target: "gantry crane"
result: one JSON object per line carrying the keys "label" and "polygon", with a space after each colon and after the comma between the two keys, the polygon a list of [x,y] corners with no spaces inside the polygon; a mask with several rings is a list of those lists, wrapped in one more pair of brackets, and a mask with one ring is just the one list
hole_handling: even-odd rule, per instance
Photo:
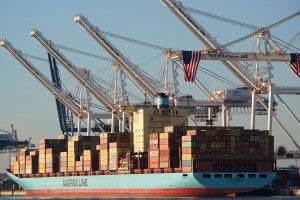
{"label": "gantry crane", "polygon": [[79,14],[75,16],[74,21],[79,24],[82,28],[88,32],[90,36],[91,36],[95,39],[97,43],[103,47],[125,70],[134,80],[137,84],[141,86],[147,93],[151,95],[151,97],[155,97],[158,93],[162,92],[161,88],[158,84],[157,86],[157,81],[151,79],[147,76],[139,69],[137,65],[134,64],[128,59],[112,44],[106,39],[104,35],[99,28],[94,26],[89,22],[87,18],[82,15]]}
{"label": "gantry crane", "polygon": [[[231,52],[223,45],[222,45],[203,27],[195,20],[191,16],[188,12],[186,12],[183,6],[179,1],[173,0],[161,0],[166,7],[197,37],[201,42],[203,42],[205,46],[213,52],[216,51],[222,51],[218,53],[224,53],[226,54]],[[255,91],[261,93],[266,93],[268,89],[264,87],[255,81],[255,77],[240,66],[236,61],[227,59],[219,59],[222,63],[230,69],[251,91]],[[265,31],[286,21],[300,14],[300,12],[298,12],[280,21],[269,26],[256,31],[246,37],[239,39],[238,41],[245,39],[258,34]],[[252,59],[250,55],[248,54],[249,58]],[[276,55],[272,58],[275,59]],[[268,57],[271,58],[271,56]],[[255,55],[258,56],[260,55]]]}
{"label": "gantry crane", "polygon": [[[2,153],[6,153],[7,151],[10,153],[12,151],[18,150],[19,148],[30,147],[34,147],[34,145],[29,143],[31,139],[27,140],[20,140],[18,139],[17,130],[15,129],[13,124],[11,124],[11,131],[9,131],[1,129],[0,130],[0,154]],[[2,134],[1,133],[4,133],[4,135]]]}
{"label": "gantry crane", "polygon": [[[275,52],[273,55],[255,54],[254,52],[252,56],[249,52],[246,56],[242,53],[232,53],[211,36],[207,30],[200,25],[197,21],[192,18],[188,12],[186,12],[183,6],[179,1],[171,0],[161,0],[168,9],[195,34],[195,36],[211,51],[205,54],[204,55],[204,59],[208,57],[208,58],[213,59],[218,59],[234,73],[249,89],[249,90],[253,92],[252,101],[253,106],[255,106],[254,103],[256,100],[256,93],[269,93],[274,92],[269,88],[272,86],[267,83],[258,81],[253,75],[240,66],[236,59],[253,60],[263,59],[269,61],[267,60],[274,59],[272,60],[278,59],[277,61],[283,60],[285,61],[291,59],[286,55],[281,56],[280,54],[277,59]],[[266,28],[256,31],[254,35],[265,31],[269,28],[284,22],[293,17],[299,15],[299,12],[286,18]],[[270,106],[269,110],[272,110],[272,99],[268,99],[270,100],[269,106]],[[254,119],[252,119],[251,125],[252,129],[254,124]],[[269,122],[269,131],[271,128]],[[271,117],[269,117],[269,121],[271,121]],[[224,58],[228,56],[228,59]],[[273,96],[270,93],[269,96]],[[253,111],[256,109],[252,109]],[[222,47],[222,49],[219,48]]]}
{"label": "gantry crane", "polygon": [[[55,84],[51,81],[41,72],[31,63],[26,59],[21,50],[16,49],[11,43],[6,40],[0,40],[0,46],[4,47],[11,55],[15,58],[43,85],[54,95],[56,99],[64,105],[81,120],[87,118],[88,113],[86,108],[80,108],[74,101],[73,97],[70,96],[69,93],[65,92]],[[80,133],[80,126],[78,123],[78,130]],[[103,131],[104,131],[100,126],[99,128]],[[91,120],[94,120],[93,116]]]}
{"label": "gantry crane", "polygon": [[[134,78],[136,82],[143,86],[146,91],[153,96],[160,91],[159,90],[158,87],[143,74],[140,71],[137,66],[132,63],[114,46],[107,40],[102,32],[99,28],[94,26],[89,22],[87,18],[82,15],[77,14],[73,20],[77,23],[93,37],[99,45],[101,45],[114,59],[118,61],[120,65],[124,67],[129,74]],[[206,107],[210,108],[217,107],[223,105],[219,102],[213,102],[214,98],[212,94],[196,79],[195,84],[206,96],[210,101],[191,101],[191,99],[188,99],[188,102],[184,102],[181,105],[188,103],[189,106]],[[213,120],[210,114],[212,111],[212,109],[209,109],[209,120]],[[226,117],[224,112],[223,114],[223,124],[225,124]],[[183,66],[178,65],[182,71],[183,70]],[[177,96],[175,96],[176,102],[180,102],[180,100],[177,101]],[[184,97],[181,99],[184,100]]]}
{"label": "gantry crane", "polygon": [[[287,131],[279,121],[273,114],[273,93],[277,94],[275,86],[270,80],[270,76],[266,77],[269,79],[266,81],[261,81],[254,76],[250,73],[246,71],[246,69],[241,67],[239,62],[235,61],[223,60],[221,58],[221,62],[231,70],[235,76],[237,76],[249,89],[252,93],[251,128],[254,129],[255,127],[255,103],[257,99],[268,111],[268,129],[271,135],[272,133],[272,117],[276,118],[275,119],[284,130],[290,137],[290,135]],[[222,45],[213,38],[206,29],[205,29],[195,20],[191,16],[185,9],[183,5],[179,1],[173,0],[161,0],[166,7],[201,41],[210,51],[220,53],[226,53],[230,52],[226,47],[232,44],[246,39],[259,34],[263,35],[267,34],[268,36],[269,29],[287,21],[288,20],[299,15],[300,15],[300,12],[297,12],[267,27],[259,29],[252,33],[246,36],[229,43]],[[268,93],[269,97],[268,101],[268,106],[256,95],[260,94],[264,94]],[[298,149],[299,149],[299,145],[291,138]],[[299,123],[299,119],[293,114],[292,115]],[[293,88],[287,88],[288,91],[293,90]],[[280,88],[281,91],[286,89],[284,88]],[[300,90],[296,90],[297,95]],[[269,62],[267,66],[270,66]]]}
{"label": "gantry crane", "polygon": [[64,93],[56,87],[52,81],[51,81],[44,75],[32,64],[26,59],[22,52],[14,47],[11,43],[6,40],[0,40],[0,45],[5,48],[8,52],[22,64],[29,72],[47,88],[58,100],[68,107],[71,111],[77,115],[77,117],[82,118],[85,114],[81,111],[77,105],[75,105],[69,97],[69,94]]}
{"label": "gantry crane", "polygon": [[[91,92],[97,100],[109,110],[112,114],[112,130],[110,131],[114,132],[114,126],[115,128],[114,121],[115,117],[119,118],[114,114],[117,112],[116,106],[117,106],[113,99],[109,96],[103,88],[92,79],[89,75],[89,73],[85,73],[89,70],[84,70],[82,71],[78,68],[69,60],[57,49],[52,41],[48,40],[36,29],[32,29],[30,32],[30,35],[37,40],[40,44],[68,70],[79,82],[87,88],[87,90]],[[123,117],[122,121],[122,125],[125,126],[125,120]]]}

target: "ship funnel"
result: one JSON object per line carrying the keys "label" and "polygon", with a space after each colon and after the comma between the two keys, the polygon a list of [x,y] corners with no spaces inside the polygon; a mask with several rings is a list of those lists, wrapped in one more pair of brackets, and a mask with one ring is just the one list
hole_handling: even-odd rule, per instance
{"label": "ship funnel", "polygon": [[157,105],[157,107],[158,109],[169,108],[169,97],[164,93],[158,93],[156,96],[155,100]]}

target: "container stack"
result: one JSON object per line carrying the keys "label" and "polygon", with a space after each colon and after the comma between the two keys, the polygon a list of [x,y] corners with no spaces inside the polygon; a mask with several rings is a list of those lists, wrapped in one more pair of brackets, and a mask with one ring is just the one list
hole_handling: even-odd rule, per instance
{"label": "container stack", "polygon": [[45,172],[48,173],[55,173],[59,171],[59,156],[60,152],[55,148],[46,148],[46,152],[45,156],[46,162],[46,167]]}
{"label": "container stack", "polygon": [[74,172],[74,174],[84,174],[97,171],[107,174],[116,172],[123,173],[134,171],[134,173],[154,173],[181,171],[186,172],[192,172],[196,171],[207,172],[265,172],[274,170],[274,137],[269,135],[269,131],[250,130],[246,130],[242,127],[192,127],[171,126],[165,127],[164,132],[149,133],[149,148],[148,152],[138,152],[131,155],[133,151],[132,143],[132,135],[125,133],[100,133],[100,136],[75,136],[68,142],[65,136],[60,139],[44,139],[39,142],[39,150],[21,149],[16,156],[11,158],[11,167],[12,173],[20,175],[41,173],[37,175],[42,176],[55,175],[52,173],[63,173]]}
{"label": "container stack", "polygon": [[67,167],[68,172],[72,172],[77,171],[77,172],[84,171],[83,162],[83,154],[84,150],[96,150],[96,147],[99,143],[99,136],[73,136],[71,141],[68,141],[68,150],[67,154],[68,160],[68,169]]}
{"label": "container stack", "polygon": [[159,168],[159,133],[150,133],[149,136],[149,168],[151,169],[155,169]]}
{"label": "container stack", "polygon": [[196,130],[188,130],[186,135],[195,135],[197,148],[196,155],[196,170],[203,171],[239,171],[244,172],[249,171],[266,170],[272,171],[273,167],[274,153],[274,137],[269,135],[268,131],[250,130],[245,130],[241,127],[233,127],[229,128],[221,127],[211,127],[209,128],[204,128]]}
{"label": "container stack", "polygon": [[181,144],[181,136],[179,137],[176,133],[172,132],[165,132],[159,134],[159,168],[164,169],[169,168],[178,168],[179,166],[179,151]]}
{"label": "container stack", "polygon": [[65,150],[64,152],[60,152],[59,161],[59,172],[65,172],[63,173],[67,172],[68,162],[67,152]]}
{"label": "container stack", "polygon": [[180,137],[186,134],[187,128],[189,127],[183,126],[167,126],[165,127],[164,128],[164,132],[168,132],[173,133],[179,137]]}
{"label": "container stack", "polygon": [[26,156],[28,156],[30,152],[30,150],[28,149],[21,149],[18,155],[19,165],[19,174],[26,174]]}
{"label": "container stack", "polygon": [[100,133],[100,145],[97,145],[97,150],[100,150],[99,157],[99,166],[100,170],[105,171],[110,170],[115,171],[117,170],[119,166],[118,162],[126,153],[130,152],[132,148],[131,143],[132,145],[132,135],[127,133]]}
{"label": "container stack", "polygon": [[196,158],[197,149],[196,146],[196,135],[185,135],[187,136],[182,136],[182,171],[185,172],[192,172],[195,170]]}
{"label": "container stack", "polygon": [[67,150],[67,141],[64,137],[63,139],[44,139],[39,141],[39,173],[53,173],[58,172],[59,168],[59,153]]}
{"label": "container stack", "polygon": [[117,134],[115,133],[100,133],[100,145],[97,146],[97,150],[100,150],[99,155],[99,166],[100,170],[104,171],[109,170],[109,143],[112,142],[116,141]]}
{"label": "container stack", "polygon": [[31,151],[30,151],[29,155],[26,156],[26,174],[33,174],[38,173],[38,158],[39,152],[35,150]]}
{"label": "container stack", "polygon": [[17,175],[20,174],[20,164],[18,158],[18,156],[13,156],[12,158],[11,156],[11,161],[10,170],[11,168],[12,173]]}
{"label": "container stack", "polygon": [[130,154],[130,146],[129,142],[113,142],[109,143],[109,170],[114,171],[118,170],[119,166],[119,163],[121,166],[123,162],[127,162],[127,155]]}
{"label": "container stack", "polygon": [[99,169],[99,150],[84,150],[83,153],[83,171],[87,171],[85,172],[92,171],[98,171]]}

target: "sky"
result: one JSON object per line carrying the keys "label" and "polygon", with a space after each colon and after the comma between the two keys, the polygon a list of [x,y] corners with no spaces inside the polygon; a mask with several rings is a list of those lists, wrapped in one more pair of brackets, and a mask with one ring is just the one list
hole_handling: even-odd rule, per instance
{"label": "sky", "polygon": [[[43,33],[45,37],[57,44],[92,53],[101,56],[110,57],[94,40],[73,21],[75,14],[80,13],[87,17],[91,23],[106,31],[164,47],[176,49],[193,50],[205,49],[204,45],[158,0],[129,0],[125,1],[109,0],[94,1],[90,0],[76,0],[72,1],[62,0],[43,1],[33,0],[22,1],[14,0],[0,0],[0,39],[4,38],[11,42],[16,48],[21,50],[25,53],[47,59],[46,51],[28,34],[32,28],[36,28]],[[43,138],[57,138],[60,131],[54,98],[52,94],[47,90],[20,64],[3,48],[0,48],[0,89],[1,93],[0,104],[0,129],[10,130],[10,124],[14,124],[20,139],[27,139],[32,136],[32,142],[36,144]],[[267,0],[263,1],[257,0],[248,1],[230,0],[226,1],[218,0],[203,0],[199,1],[183,0],[181,2],[186,6],[260,27],[264,27],[280,20],[300,10],[300,2],[296,0]],[[142,69],[153,76],[157,76],[163,61],[163,57],[160,51],[108,37],[115,46],[134,63],[139,65]],[[251,33],[252,30],[247,29],[194,14],[192,16],[204,27],[221,43],[226,43]],[[84,67],[90,69],[91,73],[108,81],[112,71],[110,62],[104,61],[62,50],[66,57],[79,67]],[[274,63],[272,73],[274,77],[271,81],[279,86],[300,86],[300,80],[282,63]],[[288,43],[300,30],[299,16],[271,29],[271,34]],[[279,103],[277,115],[295,138],[300,144],[299,124],[288,114],[283,105]],[[238,85],[242,85],[232,73],[217,61],[200,62],[200,66],[218,73]],[[273,134],[275,138],[275,146],[283,145],[292,150],[296,148],[281,128],[274,121]],[[230,87],[208,76],[198,73],[197,76],[210,90]],[[60,71],[62,83],[73,92],[76,88],[77,83],[71,75],[60,66]],[[181,94],[193,94],[195,99],[205,99],[192,84],[185,83],[181,78]],[[297,105],[300,100],[300,96],[288,95],[282,97],[288,104],[298,117],[300,117],[300,109]],[[251,51],[255,37],[229,48],[233,51]],[[233,117],[232,125],[250,127],[250,116],[238,115]],[[50,79],[50,73],[48,63],[28,58],[36,67]],[[8,166],[8,154],[0,154],[0,173]],[[266,129],[267,125],[266,117],[257,117],[257,128]],[[293,46],[300,48],[299,40]]]}

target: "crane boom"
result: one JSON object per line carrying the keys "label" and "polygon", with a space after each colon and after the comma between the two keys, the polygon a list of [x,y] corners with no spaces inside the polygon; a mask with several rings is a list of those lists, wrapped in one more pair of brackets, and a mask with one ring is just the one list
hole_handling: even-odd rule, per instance
{"label": "crane boom", "polygon": [[78,24],[85,30],[89,33],[89,35],[93,37],[99,45],[100,45],[115,59],[136,82],[142,86],[142,88],[154,97],[156,96],[156,94],[160,92],[160,89],[153,84],[153,81],[150,80],[149,77],[144,74],[139,70],[138,66],[134,64],[130,61],[114,46],[107,40],[101,32],[99,28],[94,26],[89,22],[87,18],[82,15],[78,14],[74,17],[74,21]]}
{"label": "crane boom", "polygon": [[[180,2],[173,0],[161,0],[168,9],[182,22],[193,32],[200,41],[204,43],[204,45],[210,49],[214,49],[222,45],[219,43],[198,23],[182,8],[182,4]],[[240,81],[241,81],[251,90],[252,90],[260,91],[260,87],[255,84],[255,80],[253,76],[248,72],[239,66],[238,62],[235,61],[221,60],[222,63],[238,77]],[[229,50],[225,49],[221,49],[225,52],[229,52]]]}
{"label": "crane boom", "polygon": [[22,64],[30,73],[48,89],[57,99],[65,105],[75,114],[80,118],[84,115],[82,113],[80,110],[79,106],[73,103],[68,94],[65,93],[56,87],[54,83],[51,81],[44,75],[32,64],[25,58],[22,52],[22,51],[16,49],[11,43],[6,40],[0,40],[0,45],[5,48],[8,52]]}
{"label": "crane boom", "polygon": [[113,100],[106,92],[103,88],[96,84],[92,80],[88,78],[73,64],[54,46],[52,41],[47,40],[38,30],[34,29],[30,31],[30,35],[36,39],[45,49],[63,65],[78,81],[82,84],[95,96],[98,101],[111,111],[115,111]]}
{"label": "crane boom", "polygon": [[[202,51],[201,54],[201,60],[220,60],[225,61],[229,60],[234,61],[264,61],[285,62],[290,62],[291,58],[290,54],[288,53],[284,53],[270,52],[266,53],[248,52],[227,52],[221,53],[223,52],[213,53],[215,52]],[[165,56],[172,57],[170,58],[182,60],[182,56],[180,51],[176,50],[167,50],[163,52]]]}

